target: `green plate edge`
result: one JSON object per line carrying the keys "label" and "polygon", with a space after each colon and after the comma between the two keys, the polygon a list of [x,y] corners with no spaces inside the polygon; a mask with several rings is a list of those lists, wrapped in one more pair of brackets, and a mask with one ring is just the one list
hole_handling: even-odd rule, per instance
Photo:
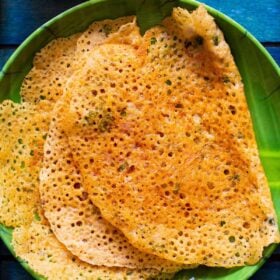
{"label": "green plate edge", "polygon": [[[269,182],[278,218],[280,221],[280,205],[276,203],[280,196],[280,168],[279,164],[280,156],[280,108],[280,86],[280,68],[267,51],[256,38],[240,25],[229,17],[206,5],[207,10],[214,16],[217,23],[223,31],[231,48],[245,85],[245,91],[253,121],[255,131],[261,159]],[[157,0],[148,1],[138,0],[92,0],[74,7],[58,15],[37,29],[19,46],[6,63],[0,73],[0,101],[8,98],[20,103],[19,90],[23,78],[32,67],[32,58],[36,52],[53,39],[59,37],[65,37],[83,30],[93,21],[109,18],[115,18],[126,15],[137,14],[140,27],[146,29],[152,26],[170,13],[173,6],[180,6],[191,10],[196,8],[200,3],[196,1],[188,0],[171,1]],[[263,265],[276,248],[277,244],[273,244],[264,250],[264,256],[256,265],[230,269],[200,267],[196,269],[182,271],[176,275],[174,279],[248,279]],[[0,224],[0,237],[13,255],[15,255],[11,243],[13,230]],[[18,259],[21,265],[36,279],[46,279],[32,270],[25,261]],[[77,26],[72,15],[83,15],[92,11],[92,16],[83,17],[83,23]],[[68,29],[63,29],[59,24],[63,20]],[[253,68],[256,72],[253,78],[248,65]],[[257,117],[262,113],[262,119]],[[267,133],[271,133],[268,138]]]}
{"label": "green plate edge", "polygon": [[33,271],[29,266],[28,263],[21,259],[16,256],[12,245],[12,235],[13,229],[11,228],[9,228],[1,224],[0,225],[0,237],[13,256],[14,256],[25,270],[35,279],[42,280],[46,280],[46,278]]}

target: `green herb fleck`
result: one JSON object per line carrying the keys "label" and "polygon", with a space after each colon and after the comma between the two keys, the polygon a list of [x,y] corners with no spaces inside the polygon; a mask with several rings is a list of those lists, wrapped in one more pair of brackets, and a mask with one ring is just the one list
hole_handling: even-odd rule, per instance
{"label": "green herb fleck", "polygon": [[21,144],[23,144],[23,140],[20,138],[19,140],[18,138],[18,143]]}
{"label": "green herb fleck", "polygon": [[220,224],[220,226],[223,226],[227,223],[225,221],[221,221]]}
{"label": "green herb fleck", "polygon": [[118,167],[118,171],[121,172],[125,170],[128,166],[128,164],[129,163],[125,162]]}
{"label": "green herb fleck", "polygon": [[152,45],[156,43],[157,41],[158,40],[154,37],[153,36],[150,40],[150,44]]}
{"label": "green herb fleck", "polygon": [[126,108],[123,108],[120,113],[121,116],[124,117],[127,115]]}
{"label": "green herb fleck", "polygon": [[20,167],[23,168],[25,167],[25,163],[26,162],[22,161]]}
{"label": "green herb fleck", "polygon": [[47,133],[43,135],[43,139],[46,140],[47,136]]}
{"label": "green herb fleck", "polygon": [[102,26],[104,27],[102,29],[106,36],[108,36],[112,31],[112,27],[110,25],[106,24]]}
{"label": "green herb fleck", "polygon": [[126,272],[126,275],[132,275],[134,273],[132,272],[134,271],[130,270]]}
{"label": "green herb fleck", "polygon": [[229,77],[228,76],[224,76],[223,75],[222,80],[224,83],[229,83],[230,81]]}
{"label": "green herb fleck", "polygon": [[237,137],[239,139],[244,139],[244,135],[240,132],[238,132]]}
{"label": "green herb fleck", "polygon": [[89,111],[89,112],[85,117],[86,122],[90,125],[96,124],[96,120],[98,117],[98,113],[97,111],[93,112],[95,111]]}
{"label": "green herb fleck", "polygon": [[217,46],[219,45],[220,40],[218,36],[216,35],[217,36],[213,36],[212,39],[214,45]]}
{"label": "green herb fleck", "polygon": [[173,193],[176,194],[178,194],[179,190],[180,192],[181,184],[177,183],[176,183],[174,187]]}
{"label": "green herb fleck", "polygon": [[40,99],[43,100],[47,99],[46,98],[46,96],[40,95]]}
{"label": "green herb fleck", "polygon": [[172,85],[171,79],[170,81],[169,79],[165,81],[166,84],[170,86],[171,85]]}
{"label": "green herb fleck", "polygon": [[84,118],[86,122],[90,125],[96,125],[98,129],[99,133],[100,131],[101,133],[110,131],[111,128],[113,124],[114,118],[112,115],[112,113],[101,107],[102,108],[98,108],[94,111],[90,111]]}
{"label": "green herb fleck", "polygon": [[102,118],[99,123],[98,126],[99,133],[100,132],[106,132],[110,131],[111,128],[114,120],[114,118],[110,113],[106,113]]}
{"label": "green herb fleck", "polygon": [[231,178],[232,181],[240,181],[240,175],[238,174],[234,174]]}
{"label": "green herb fleck", "polygon": [[30,152],[30,156],[34,156],[34,150],[31,150]]}
{"label": "green herb fleck", "polygon": [[229,240],[231,243],[235,242],[235,237],[234,236],[230,236],[229,239]]}
{"label": "green herb fleck", "polygon": [[41,219],[38,213],[36,211],[34,214],[34,219],[37,221],[41,221]]}

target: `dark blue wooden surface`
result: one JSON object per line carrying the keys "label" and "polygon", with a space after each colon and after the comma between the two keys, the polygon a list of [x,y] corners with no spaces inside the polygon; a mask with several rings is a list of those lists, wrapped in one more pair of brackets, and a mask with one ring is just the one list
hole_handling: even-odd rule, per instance
{"label": "dark blue wooden surface", "polygon": [[[0,69],[14,50],[29,34],[46,21],[59,13],[84,1],[78,0],[0,0]],[[233,0],[229,1],[221,0],[205,0],[204,2],[230,16],[242,25],[258,39],[262,42],[275,60],[280,64],[280,0],[255,1],[247,0]],[[0,280],[30,280],[32,279],[22,268],[5,247],[0,240]],[[266,263],[252,278],[254,280],[280,280],[280,250],[279,247],[272,256]]]}

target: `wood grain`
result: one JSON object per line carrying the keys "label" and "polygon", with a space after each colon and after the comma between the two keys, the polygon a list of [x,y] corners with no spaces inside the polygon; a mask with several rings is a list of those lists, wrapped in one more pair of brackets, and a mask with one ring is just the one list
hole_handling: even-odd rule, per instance
{"label": "wood grain", "polygon": [[[280,43],[279,46],[275,46],[267,47],[266,48],[271,55],[278,64],[280,67]],[[280,36],[279,39],[280,41]]]}
{"label": "wood grain", "polygon": [[[0,44],[19,44],[32,32],[39,26],[59,13],[84,1],[78,0],[39,0],[0,0]],[[228,15],[241,24],[259,40],[265,42],[275,42],[279,41],[280,35],[280,4],[279,0],[256,1],[246,0],[241,1],[237,0],[226,1],[220,0],[204,0],[204,2]]]}
{"label": "wood grain", "polygon": [[42,0],[38,1],[34,0],[0,0],[0,44],[19,44],[31,33],[37,28],[47,21],[53,17],[69,8],[86,1],[76,0]]}
{"label": "wood grain", "polygon": [[7,48],[1,49],[0,47],[0,68],[1,70],[3,66],[8,59],[11,55],[15,49],[15,47],[11,48]]}
{"label": "wood grain", "polygon": [[16,260],[4,260],[0,262],[0,279],[3,280],[34,280],[21,266]]}
{"label": "wood grain", "polygon": [[260,41],[265,42],[278,42],[280,39],[280,1],[278,0],[257,1],[247,0],[233,0],[229,1],[221,0],[205,0],[201,1],[224,13],[236,21],[244,27],[251,33]]}

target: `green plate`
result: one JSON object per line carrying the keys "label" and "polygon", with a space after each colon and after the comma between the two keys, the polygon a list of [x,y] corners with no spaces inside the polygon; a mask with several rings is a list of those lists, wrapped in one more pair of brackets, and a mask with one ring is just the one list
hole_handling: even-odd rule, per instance
{"label": "green plate", "polygon": [[[207,7],[208,11],[213,15],[217,23],[224,33],[229,44],[243,79],[247,99],[252,117],[259,150],[264,168],[267,175],[278,217],[280,219],[280,127],[280,69],[262,45],[247,31],[233,20],[212,8]],[[20,102],[19,90],[24,77],[32,67],[32,60],[35,53],[50,41],[58,37],[65,37],[84,30],[91,22],[104,19],[136,14],[141,28],[142,32],[157,23],[171,12],[172,6],[180,6],[192,10],[198,6],[198,2],[185,0],[174,1],[170,0],[92,0],[77,6],[57,16],[42,26],[29,36],[13,54],[3,68],[0,74],[0,101],[8,98]],[[271,245],[264,251],[264,256],[257,265],[231,269],[199,267],[195,269],[183,271],[176,275],[176,279],[246,279],[253,275],[263,264],[275,249],[277,245]],[[7,247],[12,251],[11,240],[12,230],[0,225],[0,235]],[[27,264],[19,260],[23,267],[37,279],[45,279],[32,271]]]}

